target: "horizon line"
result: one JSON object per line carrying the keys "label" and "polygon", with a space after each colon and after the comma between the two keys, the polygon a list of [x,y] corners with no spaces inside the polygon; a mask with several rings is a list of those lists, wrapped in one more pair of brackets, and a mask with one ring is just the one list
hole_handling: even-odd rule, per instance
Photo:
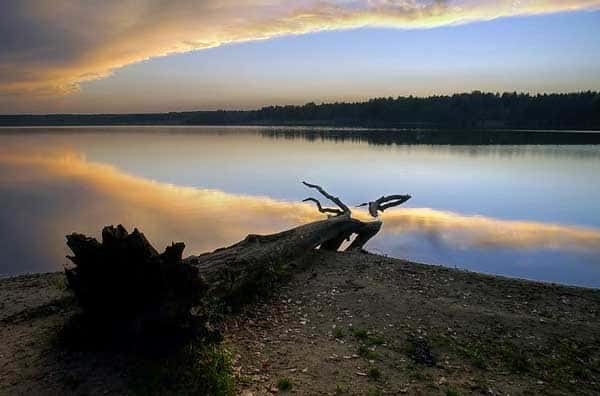
{"label": "horizon line", "polygon": [[0,117],[19,116],[40,116],[87,115],[100,116],[104,115],[108,116],[115,115],[145,115],[168,114],[196,113],[201,112],[248,112],[259,111],[270,108],[301,107],[312,105],[316,106],[342,104],[342,105],[365,104],[375,100],[421,99],[448,98],[464,95],[490,95],[497,96],[512,95],[536,97],[551,96],[562,96],[588,94],[600,95],[600,90],[592,89],[584,90],[558,92],[541,92],[509,91],[497,92],[475,90],[468,92],[457,92],[450,94],[414,95],[382,96],[376,96],[365,99],[353,101],[323,101],[319,103],[312,101],[305,102],[301,104],[273,104],[247,109],[211,109],[180,110],[149,112],[137,112],[87,113],[79,113],[75,112],[69,113],[0,113]]}

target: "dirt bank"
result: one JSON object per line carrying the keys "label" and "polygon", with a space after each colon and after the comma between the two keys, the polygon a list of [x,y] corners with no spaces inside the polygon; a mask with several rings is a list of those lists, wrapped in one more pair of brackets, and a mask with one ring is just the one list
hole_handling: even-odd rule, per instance
{"label": "dirt bank", "polygon": [[[231,354],[238,393],[249,395],[272,394],[289,382],[293,394],[377,395],[382,394],[600,394],[600,291],[500,278],[365,254],[315,252],[308,269],[295,275],[268,299],[251,304],[225,320],[224,344]],[[66,290],[61,274],[42,274],[0,280],[0,394],[132,394],[144,388],[132,386],[132,370],[140,370],[130,359],[105,352],[80,352],[58,348],[52,340],[57,330],[77,309]]]}

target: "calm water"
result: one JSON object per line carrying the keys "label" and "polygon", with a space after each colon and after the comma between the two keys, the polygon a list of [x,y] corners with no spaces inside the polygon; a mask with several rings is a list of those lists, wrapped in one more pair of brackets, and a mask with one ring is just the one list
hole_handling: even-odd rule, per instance
{"label": "calm water", "polygon": [[347,140],[341,130],[331,139],[321,133],[254,128],[168,127],[0,129],[0,249],[3,253],[0,269],[1,275],[60,270],[65,261],[64,235],[73,231],[97,235],[103,225],[121,223],[130,228],[137,225],[159,249],[174,240],[186,241],[188,255],[233,243],[250,233],[268,233],[320,217],[313,208],[299,202],[313,193],[300,184],[301,179],[320,184],[353,205],[391,193],[411,193],[414,197],[405,206],[383,213],[384,231],[367,245],[371,251],[409,259],[496,274],[600,288],[600,146],[438,146],[389,144],[353,133]]}

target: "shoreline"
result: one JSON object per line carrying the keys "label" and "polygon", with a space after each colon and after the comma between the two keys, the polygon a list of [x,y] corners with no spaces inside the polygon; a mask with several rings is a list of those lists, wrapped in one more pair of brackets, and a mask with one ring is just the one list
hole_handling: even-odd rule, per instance
{"label": "shoreline", "polygon": [[[237,393],[256,396],[277,393],[277,382],[286,378],[293,386],[291,392],[297,394],[502,394],[548,393],[553,394],[594,394],[600,391],[600,290],[510,278],[412,262],[370,254],[313,252],[306,269],[297,272],[268,298],[246,305],[239,313],[227,315],[224,321],[223,344],[230,352]],[[70,392],[78,394],[109,394],[136,393],[131,386],[131,362],[108,355],[58,350],[49,342],[56,329],[78,310],[65,288],[62,272],[0,278],[0,336],[4,341],[0,347],[3,363],[0,367],[0,393],[21,394],[46,394]]]}
{"label": "shoreline", "polygon": [[[368,252],[367,255],[375,256],[395,261],[400,261],[404,263],[409,263],[416,266],[431,267],[435,269],[456,271],[456,272],[476,275],[486,277],[495,278],[500,281],[505,281],[518,283],[531,284],[543,285],[545,286],[569,289],[586,290],[596,292],[600,292],[600,287],[596,287],[571,284],[565,284],[557,282],[534,279],[515,277],[499,274],[469,270],[468,268],[453,267],[435,263],[428,263],[375,253]],[[63,275],[63,271],[50,271],[48,272],[29,272],[11,275],[4,275],[0,274],[0,288],[3,282],[18,278],[41,277],[51,277]]]}

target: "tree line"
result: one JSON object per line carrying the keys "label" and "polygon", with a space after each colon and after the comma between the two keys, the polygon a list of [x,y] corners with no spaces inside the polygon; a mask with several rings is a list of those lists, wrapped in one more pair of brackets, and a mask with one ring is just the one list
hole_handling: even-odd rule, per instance
{"label": "tree line", "polygon": [[543,129],[600,129],[600,92],[591,91],[565,94],[489,93],[475,91],[470,93],[424,97],[406,96],[371,99],[367,101],[350,103],[332,103],[277,106],[270,106],[255,110],[241,111],[222,110],[141,114],[64,114],[42,115],[0,115],[0,125],[125,125],[140,124],[201,125],[313,125],[336,126],[422,128]]}

